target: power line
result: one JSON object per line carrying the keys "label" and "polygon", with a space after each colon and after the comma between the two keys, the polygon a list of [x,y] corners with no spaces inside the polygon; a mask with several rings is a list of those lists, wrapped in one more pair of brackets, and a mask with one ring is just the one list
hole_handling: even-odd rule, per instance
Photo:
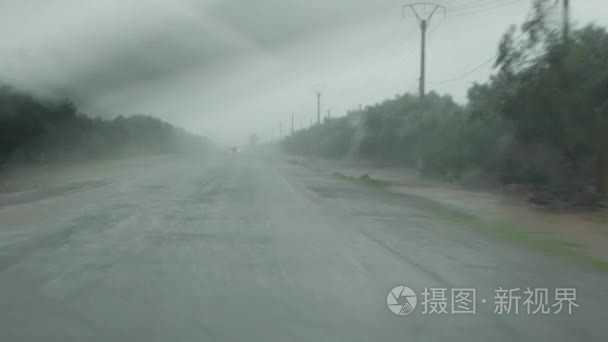
{"label": "power line", "polygon": [[[431,84],[438,85],[454,82],[462,79],[474,73],[483,67],[492,62],[498,57],[498,52],[490,58],[484,61],[472,69],[465,72],[458,76],[448,79],[440,81],[434,82],[430,82]],[[522,38],[526,32],[522,32],[514,39],[514,43],[515,42]],[[533,12],[533,8],[530,8],[525,18],[530,18]]]}
{"label": "power line", "polygon": [[[413,40],[414,36],[410,35],[407,39],[401,40],[398,44],[392,45],[391,43],[390,48],[382,50],[383,54],[378,53],[368,65],[366,68],[362,69],[359,75],[356,79],[358,84],[356,89],[358,93],[369,89],[369,81],[371,77],[375,72],[378,66],[388,63],[388,64],[392,63],[394,58],[400,50]],[[380,78],[383,78],[390,69],[388,68],[384,68],[384,72],[381,73]],[[408,51],[404,56],[408,56],[417,49],[417,48]],[[364,73],[364,69],[365,71],[365,76]]]}
{"label": "power line", "polygon": [[466,16],[476,14],[483,13],[491,11],[516,4],[521,2],[523,0],[512,0],[512,1],[495,5],[496,6],[487,7],[476,9],[471,9],[467,10],[457,11],[453,14],[450,16],[453,17]]}
{"label": "power line", "polygon": [[[415,35],[411,34],[412,30],[408,30],[408,34],[405,39],[401,39],[398,44],[391,44],[391,46],[382,50],[384,52],[381,57],[380,54],[376,54],[373,62],[366,68],[365,77],[359,78],[358,84],[356,88],[356,94],[364,93],[369,95],[369,90],[377,88],[375,83],[370,81],[373,74],[375,80],[385,80],[387,84],[392,84],[397,79],[401,79],[400,74],[395,72],[393,68],[385,67],[377,72],[375,72],[379,65],[393,65],[397,63],[397,61],[409,60],[410,56],[417,51],[418,51],[419,47],[415,46],[411,48],[407,48],[410,43],[414,40]],[[407,86],[407,92],[410,92],[412,86]],[[419,78],[416,78],[414,85],[418,84]],[[399,85],[398,88],[403,90],[403,86]],[[363,72],[361,72],[361,76],[363,76]]]}
{"label": "power line", "polygon": [[[432,84],[437,85],[454,82],[459,80],[472,74],[480,69],[486,65],[492,62],[498,57],[498,53],[483,62],[472,69],[456,77],[436,82],[429,82]],[[518,41],[525,33],[526,32],[522,32],[512,41],[514,42]]]}
{"label": "power line", "polygon": [[437,82],[428,82],[431,84],[435,85],[439,85],[449,83],[460,80],[461,79],[475,72],[480,69],[484,66],[490,63],[496,59],[498,55],[495,55],[490,58],[474,68],[464,73],[459,76],[445,80]]}
{"label": "power line", "polygon": [[[402,52],[415,37],[412,30],[408,30],[408,34],[405,39],[401,39],[397,42],[391,42],[376,50],[374,54],[359,69],[354,78],[354,92],[360,96],[363,94],[369,94],[369,90],[376,87],[372,79],[385,79],[390,72],[395,75],[394,69],[386,67],[388,65],[393,65],[397,57],[402,58],[408,56],[418,48],[408,50],[404,55]],[[383,25],[382,31],[390,29],[392,25]],[[381,69],[378,67],[385,66]]]}
{"label": "power line", "polygon": [[[456,44],[456,42],[452,42],[447,48],[442,49],[442,53],[445,53],[450,50],[453,49]],[[526,16],[528,18],[529,18],[532,12],[533,8],[534,7],[530,7]],[[455,15],[455,17],[474,14],[476,13],[469,13],[471,14],[463,13],[465,14]],[[448,17],[447,20],[448,20],[452,17]],[[511,0],[512,2],[510,3],[515,3]]]}
{"label": "power line", "polygon": [[428,32],[429,36],[433,36],[432,35],[444,22],[446,18],[445,16],[440,19],[442,20],[438,23]]}
{"label": "power line", "polygon": [[465,3],[458,6],[452,7],[449,8],[451,13],[452,12],[457,12],[469,10],[482,8],[486,6],[488,6],[497,5],[510,0],[477,0],[471,2]]}

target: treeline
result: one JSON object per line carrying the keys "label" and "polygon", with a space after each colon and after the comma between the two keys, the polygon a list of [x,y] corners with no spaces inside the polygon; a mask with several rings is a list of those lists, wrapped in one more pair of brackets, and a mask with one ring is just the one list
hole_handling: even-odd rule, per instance
{"label": "treeline", "polygon": [[208,144],[205,139],[188,133],[156,118],[140,115],[128,117],[121,116],[112,120],[106,120],[99,118],[92,118],[79,112],[75,105],[68,101],[60,101],[44,100],[6,86],[0,89],[0,167],[12,163],[42,163],[85,160],[99,158],[120,158],[134,155],[168,153],[204,148]]}
{"label": "treeline", "polygon": [[283,141],[283,148],[291,153],[338,158],[358,158],[384,163],[398,163],[417,168],[421,173],[457,181],[502,184],[511,189],[521,189],[530,194],[530,200],[541,204],[556,203],[579,206],[598,206],[608,191],[608,34],[604,28],[592,26],[574,30],[567,39],[545,25],[544,15],[539,8],[537,15],[519,29],[512,28],[502,39],[496,64],[497,71],[486,84],[474,84],[468,91],[468,102],[464,105],[457,104],[449,97],[430,92],[422,103],[417,96],[407,94],[325,122],[294,134]]}

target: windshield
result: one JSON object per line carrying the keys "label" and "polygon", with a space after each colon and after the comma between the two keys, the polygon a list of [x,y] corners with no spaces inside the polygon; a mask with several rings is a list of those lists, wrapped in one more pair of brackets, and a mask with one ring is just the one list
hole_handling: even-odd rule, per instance
{"label": "windshield", "polygon": [[608,302],[608,1],[601,0],[330,0],[126,0],[74,1],[1,0],[0,13],[0,341],[447,341],[608,341],[608,332],[602,321]]}

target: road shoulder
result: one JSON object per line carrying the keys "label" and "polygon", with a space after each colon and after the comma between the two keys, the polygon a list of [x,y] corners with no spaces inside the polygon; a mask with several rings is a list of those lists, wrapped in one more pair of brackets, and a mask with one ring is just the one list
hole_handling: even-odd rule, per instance
{"label": "road shoulder", "polygon": [[483,234],[493,235],[538,249],[550,254],[573,258],[590,264],[608,272],[608,212],[604,210],[597,212],[558,212],[535,207],[518,198],[497,192],[472,190],[451,184],[420,178],[411,169],[391,167],[378,167],[365,163],[346,162],[287,157],[290,163],[312,168],[343,180],[366,186],[371,186],[403,196],[409,205],[421,210],[429,211],[442,218],[468,226]]}

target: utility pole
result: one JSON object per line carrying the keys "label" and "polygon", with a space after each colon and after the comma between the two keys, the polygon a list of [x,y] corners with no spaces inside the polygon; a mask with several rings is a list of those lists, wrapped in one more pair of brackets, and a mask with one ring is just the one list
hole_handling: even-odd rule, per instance
{"label": "utility pole", "polygon": [[570,23],[570,15],[569,4],[569,0],[563,0],[563,12],[562,16],[563,22],[563,36],[565,42],[569,39]]}
{"label": "utility pole", "polygon": [[317,124],[320,124],[321,120],[321,97],[322,93],[319,89],[316,93],[317,97]]}
{"label": "utility pole", "polygon": [[404,11],[409,8],[414,14],[416,17],[420,26],[421,32],[421,55],[420,68],[419,91],[420,100],[423,101],[426,93],[425,87],[426,75],[426,35],[428,26],[429,26],[434,15],[439,10],[441,10],[445,17],[446,10],[444,6],[432,3],[414,3],[403,6]]}
{"label": "utility pole", "polygon": [[426,93],[425,91],[426,69],[426,41],[427,23],[426,19],[420,20],[421,34],[421,47],[420,70],[420,76],[419,87],[420,99],[424,99]]}
{"label": "utility pole", "polygon": [[291,116],[291,135],[295,134],[294,133],[294,114],[292,111]]}

